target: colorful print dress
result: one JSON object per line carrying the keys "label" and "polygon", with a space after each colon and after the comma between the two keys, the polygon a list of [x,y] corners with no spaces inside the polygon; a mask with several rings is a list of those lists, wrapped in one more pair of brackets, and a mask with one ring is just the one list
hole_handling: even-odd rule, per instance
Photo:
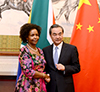
{"label": "colorful print dress", "polygon": [[16,85],[15,92],[47,92],[46,89],[46,87],[44,79],[41,78],[37,79],[33,78],[35,73],[35,71],[43,72],[45,67],[46,61],[45,61],[43,52],[39,47],[38,50],[41,55],[39,56],[38,56],[35,54],[31,54],[29,50],[25,45],[22,49],[21,47],[19,58],[19,60],[21,67],[22,71],[20,76],[18,80]]}

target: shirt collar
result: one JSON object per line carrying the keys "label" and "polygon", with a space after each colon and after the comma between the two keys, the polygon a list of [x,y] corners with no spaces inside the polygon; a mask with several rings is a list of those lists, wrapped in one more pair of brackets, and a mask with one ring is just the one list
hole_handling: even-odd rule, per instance
{"label": "shirt collar", "polygon": [[[59,50],[60,48],[61,50],[62,46],[63,42],[62,42],[57,46]],[[54,43],[53,46],[53,51],[55,49],[56,45]]]}

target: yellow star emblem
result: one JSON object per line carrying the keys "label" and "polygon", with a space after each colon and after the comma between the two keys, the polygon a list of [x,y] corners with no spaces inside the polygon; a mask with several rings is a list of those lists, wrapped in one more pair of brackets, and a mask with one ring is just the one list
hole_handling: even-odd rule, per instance
{"label": "yellow star emblem", "polygon": [[100,17],[98,22],[99,24],[100,22]]}
{"label": "yellow star emblem", "polygon": [[79,23],[80,24],[76,24],[78,30],[79,28],[81,30],[82,25]]}
{"label": "yellow star emblem", "polygon": [[93,30],[94,26],[90,26],[89,24],[89,28],[86,29],[89,30],[89,34],[91,31],[95,31]]}
{"label": "yellow star emblem", "polygon": [[80,9],[80,7],[84,4],[90,5],[91,6],[90,2],[88,1],[90,0],[80,0],[79,4],[78,9]]}

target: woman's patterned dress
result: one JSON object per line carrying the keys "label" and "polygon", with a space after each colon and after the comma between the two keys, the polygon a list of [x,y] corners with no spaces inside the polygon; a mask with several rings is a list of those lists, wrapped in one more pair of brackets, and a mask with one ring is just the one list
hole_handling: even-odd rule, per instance
{"label": "woman's patterned dress", "polygon": [[21,67],[22,71],[20,76],[18,80],[16,85],[15,92],[47,92],[46,89],[46,87],[44,79],[41,78],[37,79],[33,78],[35,73],[35,71],[43,72],[45,67],[46,61],[45,61],[43,52],[39,47],[38,50],[41,55],[39,56],[38,56],[35,54],[31,54],[29,50],[25,45],[23,48],[21,48],[19,56],[19,60]]}

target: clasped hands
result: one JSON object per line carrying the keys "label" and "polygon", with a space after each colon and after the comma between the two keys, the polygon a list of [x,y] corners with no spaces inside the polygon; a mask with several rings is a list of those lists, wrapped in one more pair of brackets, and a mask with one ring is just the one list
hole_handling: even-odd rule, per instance
{"label": "clasped hands", "polygon": [[45,81],[49,83],[50,81],[50,75],[48,74],[46,74],[44,80],[45,78]]}
{"label": "clasped hands", "polygon": [[[56,68],[59,70],[64,71],[65,70],[65,66],[60,63],[58,64],[56,64]],[[44,78],[46,82],[50,82],[50,75],[49,74],[45,74],[45,77]]]}

